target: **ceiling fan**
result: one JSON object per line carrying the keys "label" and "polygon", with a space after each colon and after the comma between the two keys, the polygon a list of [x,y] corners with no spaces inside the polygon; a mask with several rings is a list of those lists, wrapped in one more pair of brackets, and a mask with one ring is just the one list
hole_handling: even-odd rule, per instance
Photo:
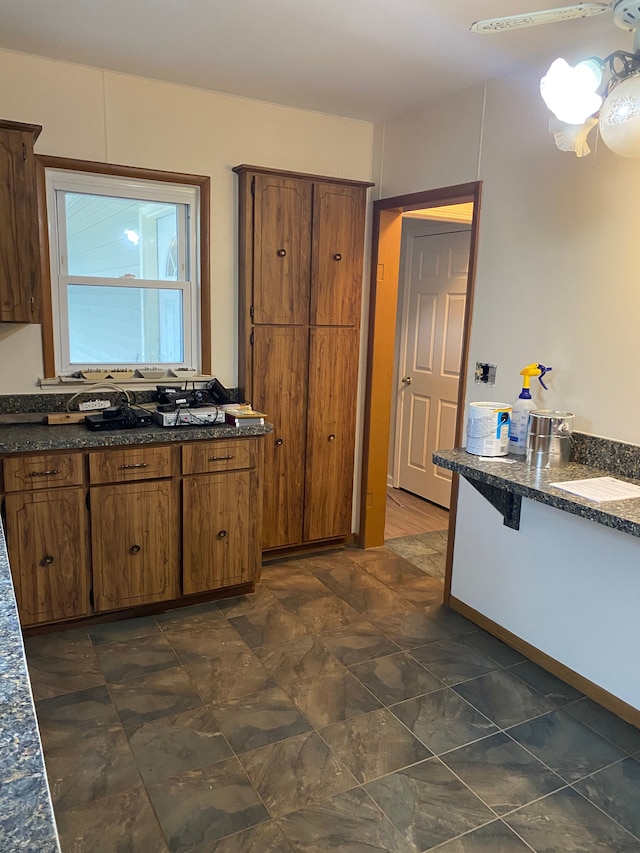
{"label": "ceiling fan", "polygon": [[475,21],[470,28],[474,32],[491,33],[598,15],[610,11],[614,22],[620,28],[634,33],[633,52],[618,50],[603,59],[592,56],[572,67],[562,59],[556,59],[541,82],[540,89],[543,99],[556,118],[549,124],[557,145],[563,151],[573,151],[580,157],[589,152],[586,138],[591,129],[597,125],[605,145],[617,154],[628,157],[640,157],[640,0],[610,0],[610,2],[583,2],[573,5],[523,14]]}
{"label": "ceiling fan", "polygon": [[600,2],[593,3],[585,2],[574,5],[524,14],[479,20],[473,23],[470,28],[473,32],[486,33],[501,32],[506,30],[529,27],[577,18],[583,18],[598,15],[612,10],[614,23],[621,28],[632,32],[637,30],[640,25],[640,3],[635,0],[612,0],[608,3]]}

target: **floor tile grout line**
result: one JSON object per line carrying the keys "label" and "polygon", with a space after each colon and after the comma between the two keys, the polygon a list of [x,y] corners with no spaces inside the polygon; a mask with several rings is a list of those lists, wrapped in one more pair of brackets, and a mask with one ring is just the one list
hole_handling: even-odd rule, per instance
{"label": "floor tile grout line", "polygon": [[[596,803],[591,800],[587,795],[575,787],[575,783],[573,783],[568,786],[585,800],[592,806],[593,806],[627,833],[635,840],[640,842],[640,835],[633,832],[626,827],[617,819]],[[584,781],[582,780],[589,777],[582,777],[584,778],[576,781]],[[611,767],[615,765],[607,765]]]}

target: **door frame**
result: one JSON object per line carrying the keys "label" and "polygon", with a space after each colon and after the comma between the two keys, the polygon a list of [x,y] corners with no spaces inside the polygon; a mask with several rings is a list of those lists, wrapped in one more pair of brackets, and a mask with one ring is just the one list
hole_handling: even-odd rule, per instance
{"label": "door frame", "polygon": [[[369,298],[368,347],[365,384],[360,499],[360,520],[356,543],[363,548],[384,546],[388,458],[392,404],[397,305],[399,284],[402,214],[406,211],[469,202],[474,204],[471,227],[466,299],[455,437],[456,447],[461,445],[472,313],[477,261],[479,223],[482,181],[468,183],[376,200],[373,205],[370,294]],[[449,601],[458,490],[458,475],[453,474],[445,580],[445,603]]]}

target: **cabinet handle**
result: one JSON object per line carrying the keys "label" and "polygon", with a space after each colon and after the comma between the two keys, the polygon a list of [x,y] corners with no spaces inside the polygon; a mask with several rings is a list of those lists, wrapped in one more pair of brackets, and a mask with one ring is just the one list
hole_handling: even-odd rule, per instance
{"label": "cabinet handle", "polygon": [[332,256],[335,261],[339,261],[342,259],[342,255],[340,253],[336,253]]}
{"label": "cabinet handle", "polygon": [[279,446],[278,447],[283,445],[283,439],[281,438],[279,438],[275,440],[275,446]]}
{"label": "cabinet handle", "polygon": [[336,437],[335,434],[330,434],[328,437],[328,441],[332,442],[335,441]]}
{"label": "cabinet handle", "polygon": [[51,469],[53,470],[39,471],[33,471],[29,472],[29,477],[39,477],[54,476],[60,474],[60,469]]}
{"label": "cabinet handle", "polygon": [[277,255],[282,258],[286,256],[286,254],[287,254],[285,249],[280,249],[277,251]]}
{"label": "cabinet handle", "polygon": [[227,536],[227,531],[223,529],[219,531],[216,538],[223,539]]}
{"label": "cabinet handle", "polygon": [[54,557],[51,555],[47,555],[40,561],[40,566],[45,567],[51,565],[54,561]]}
{"label": "cabinet handle", "polygon": [[142,546],[135,544],[130,547],[130,553],[134,554],[140,552]]}
{"label": "cabinet handle", "polygon": [[120,466],[120,470],[145,468],[149,466],[149,463],[143,462],[142,463],[128,464],[124,464]]}
{"label": "cabinet handle", "polygon": [[224,456],[217,456],[209,457],[209,461],[223,461],[232,460],[235,456],[231,454]]}

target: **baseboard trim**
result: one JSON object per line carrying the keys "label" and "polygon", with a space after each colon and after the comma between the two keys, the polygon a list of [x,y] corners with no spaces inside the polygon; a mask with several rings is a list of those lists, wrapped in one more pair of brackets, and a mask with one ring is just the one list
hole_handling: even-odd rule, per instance
{"label": "baseboard trim", "polygon": [[583,693],[591,699],[635,727],[640,728],[640,711],[545,653],[539,649],[506,629],[457,598],[449,596],[448,606],[525,656],[541,667]]}

